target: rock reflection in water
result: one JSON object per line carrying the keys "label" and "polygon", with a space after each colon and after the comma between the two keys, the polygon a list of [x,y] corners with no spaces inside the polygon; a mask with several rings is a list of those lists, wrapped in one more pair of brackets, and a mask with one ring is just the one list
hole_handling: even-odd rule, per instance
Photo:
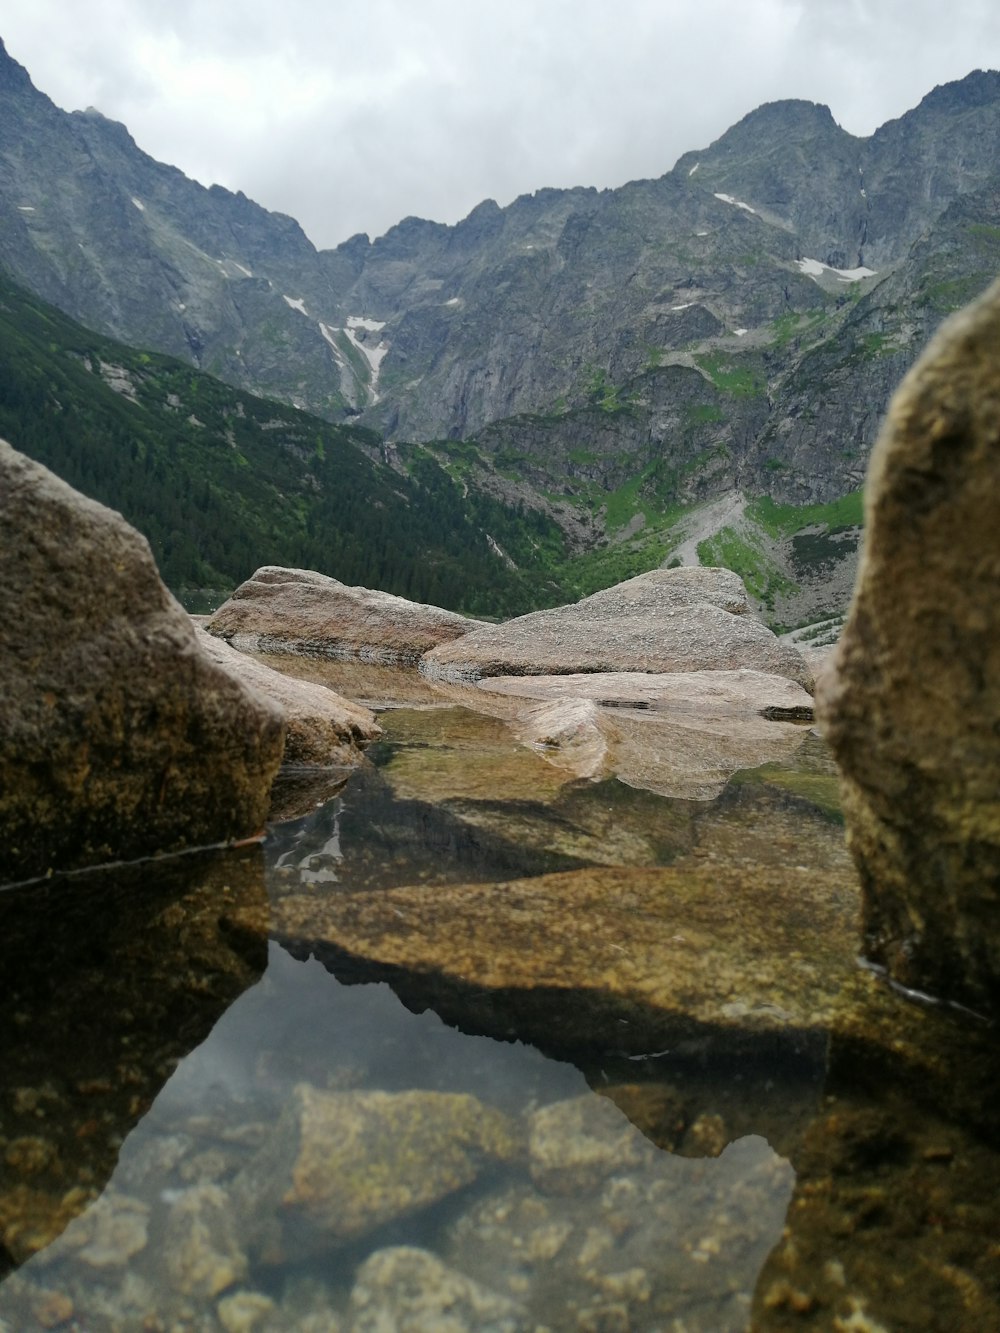
{"label": "rock reflection in water", "polygon": [[[204,1039],[227,1006],[261,975],[266,961],[267,905],[262,852],[256,847],[227,853],[189,854],[107,871],[83,873],[0,892],[0,1023],[5,1035],[0,1107],[0,1250],[9,1265],[19,1263],[51,1241],[102,1188],[114,1166],[122,1140],[144,1114],[179,1059]],[[240,925],[231,913],[239,905]]]}

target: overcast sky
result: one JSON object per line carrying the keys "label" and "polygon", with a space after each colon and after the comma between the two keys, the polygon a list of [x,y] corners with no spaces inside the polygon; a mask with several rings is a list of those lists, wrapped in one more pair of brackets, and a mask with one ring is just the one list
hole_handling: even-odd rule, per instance
{"label": "overcast sky", "polygon": [[667,171],[684,151],[705,146],[753,107],[776,98],[801,97],[827,103],[846,130],[863,135],[916,104],[934,86],[980,68],[1000,68],[1000,4],[990,0],[542,0],[203,0],[4,0],[0,35],[40,88],[67,110],[92,106],[126,124],[141,147],[206,184],[217,182],[297,218],[317,245],[334,245],[360,230],[376,236],[408,214],[454,223],[487,196],[503,204],[543,186],[614,185]]}

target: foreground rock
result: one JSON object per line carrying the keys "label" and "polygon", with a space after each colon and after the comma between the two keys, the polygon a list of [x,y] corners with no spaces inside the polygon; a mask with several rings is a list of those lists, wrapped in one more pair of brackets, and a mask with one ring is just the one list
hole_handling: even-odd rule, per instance
{"label": "foreground rock", "polygon": [[997,350],[1000,345],[1000,285],[945,326],[898,391],[871,462],[867,490],[867,536],[852,610],[821,698],[824,729],[841,769],[850,843],[862,878],[867,951],[905,985],[995,1011],[1000,1010],[1000,664],[1000,401],[997,394]]}
{"label": "foreground rock", "polygon": [[552,675],[582,672],[683,672],[748,668],[783,676],[810,688],[812,676],[796,649],[784,644],[755,616],[739,576],[725,569],[681,568],[651,571],[570,605],[524,615],[501,625],[480,627],[427,653],[420,667],[428,677],[456,681],[508,675]]}
{"label": "foreground rock", "polygon": [[416,603],[379,591],[344,585],[335,579],[310,571],[264,566],[239,587],[208,623],[208,631],[242,650],[269,653],[294,653],[333,658],[360,658],[370,662],[391,665],[414,664],[433,647],[462,636],[482,623],[437,607]]}
{"label": "foreground rock", "polygon": [[365,747],[382,734],[370,710],[344,698],[322,685],[291,678],[236,650],[221,640],[201,631],[197,638],[207,656],[221,667],[279,706],[285,714],[286,733],[283,761],[286,765],[318,766],[351,765],[358,762]]}
{"label": "foreground rock", "polygon": [[271,781],[281,759],[284,727],[281,712],[203,654],[190,621],[161,583],[147,543],[121,516],[86,498],[0,440],[0,555],[5,577],[0,634],[0,881],[22,879],[45,872],[247,836],[262,827]]}

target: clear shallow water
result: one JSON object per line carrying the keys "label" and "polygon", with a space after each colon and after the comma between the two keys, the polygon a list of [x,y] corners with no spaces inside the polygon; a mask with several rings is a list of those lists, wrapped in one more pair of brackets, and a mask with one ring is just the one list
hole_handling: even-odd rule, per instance
{"label": "clear shallow water", "polygon": [[[556,780],[540,756],[515,745],[497,721],[451,709],[386,713],[387,740],[339,794],[306,817],[277,826],[262,851],[207,855],[0,895],[5,1070],[0,1103],[0,1223],[7,1276],[0,1284],[0,1318],[9,1329],[514,1329],[977,1328],[997,1327],[997,1153],[990,1107],[992,1036],[935,1011],[920,1011],[920,1041],[981,1062],[969,1088],[932,1060],[920,1070],[863,1039],[864,1022],[761,1038],[750,1017],[740,1042],[648,1024],[654,1044],[629,1045],[624,1008],[604,1010],[597,1029],[584,991],[511,997],[473,984],[447,990],[333,944],[325,950],[289,941],[287,904],[352,893],[394,903],[393,893],[622,867],[801,864],[817,873],[842,874],[841,837],[823,748],[807,738],[793,761],[738,774],[715,801],[668,801],[615,781]],[[615,948],[637,945],[648,928],[639,916]],[[912,1005],[887,1018],[909,1033]],[[879,999],[870,1023],[887,1021]],[[539,954],[560,943],[539,937]]]}

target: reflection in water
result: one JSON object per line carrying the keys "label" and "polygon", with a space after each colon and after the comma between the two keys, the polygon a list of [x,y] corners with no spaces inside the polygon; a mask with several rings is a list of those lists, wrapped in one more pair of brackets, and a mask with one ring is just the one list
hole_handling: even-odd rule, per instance
{"label": "reflection in water", "polygon": [[[121,1141],[143,1115],[176,1064],[207,1035],[225,1008],[261,975],[267,956],[262,934],[268,916],[263,861],[259,847],[227,854],[195,854],[98,873],[87,872],[0,893],[0,1029],[5,1034],[0,1089],[0,1252],[8,1265],[20,1262],[55,1237],[101,1188],[114,1166]],[[238,903],[241,922],[231,915]]]}
{"label": "reflection in water", "polygon": [[[998,1329],[997,1067],[987,1033],[954,1016],[906,1005],[852,964],[853,924],[843,902],[846,867],[828,758],[811,738],[788,760],[738,775],[715,801],[668,801],[613,781],[537,780],[539,755],[510,744],[496,720],[448,709],[385,715],[388,739],[334,800],[274,830],[265,847],[272,941],[261,976],[267,926],[259,851],[185,859],[0,899],[6,1050],[0,1105],[0,1229],[11,1274],[0,1284],[0,1329],[195,1330],[630,1330],[711,1333],[749,1329]],[[534,986],[528,953],[550,979]]]}
{"label": "reflection in water", "polygon": [[[668,1310],[694,1330],[745,1328],[755,1277],[780,1232],[792,1185],[792,1169],[758,1137],[702,1142],[718,1157],[689,1160],[660,1151],[608,1097],[595,1096],[575,1067],[547,1059],[529,1045],[463,1036],[431,1013],[409,1014],[386,985],[342,986],[315,961],[297,962],[273,944],[266,975],[219,1020],[209,1040],[182,1062],[124,1148],[101,1199],[0,1290],[0,1312],[17,1328],[28,1327],[49,1293],[58,1293],[86,1318],[100,1317],[139,1329],[151,1314],[179,1318],[185,1306],[216,1315],[234,1289],[269,1313],[270,1322],[249,1327],[296,1328],[334,1313],[355,1318],[396,1306],[420,1283],[424,1305],[441,1299],[441,1263],[470,1327],[601,1327],[647,1310],[651,1324]],[[386,1263],[386,1252],[401,1245],[430,1253],[400,1272]],[[395,1195],[385,1177],[386,1163],[407,1188]],[[631,1089],[633,1106],[641,1116],[642,1092]]]}

